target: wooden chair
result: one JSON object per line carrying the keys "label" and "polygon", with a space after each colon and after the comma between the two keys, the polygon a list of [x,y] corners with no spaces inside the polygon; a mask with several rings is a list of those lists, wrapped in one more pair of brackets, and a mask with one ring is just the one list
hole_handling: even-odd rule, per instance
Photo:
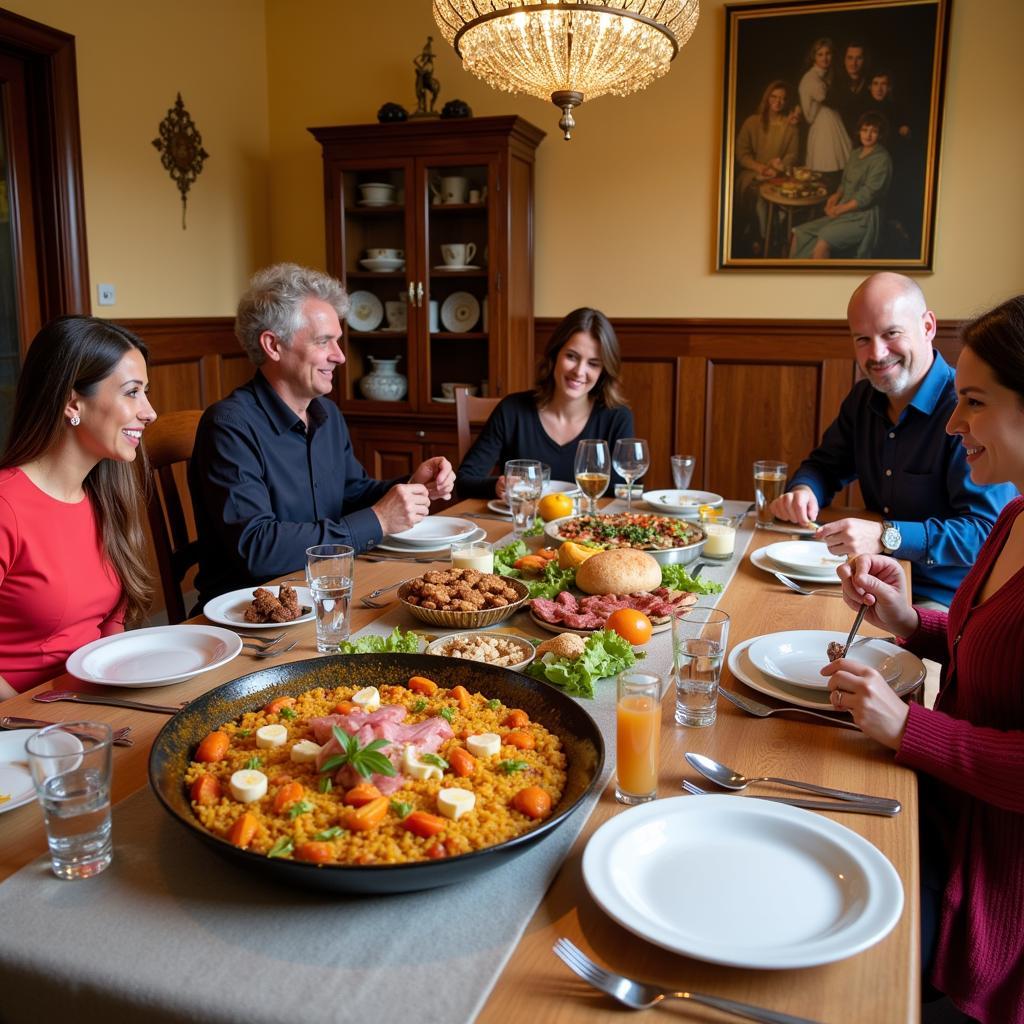
{"label": "wooden chair", "polygon": [[147,512],[153,539],[169,623],[176,624],[187,618],[181,584],[188,570],[198,562],[198,542],[190,539],[181,496],[175,474],[175,466],[188,463],[192,455],[196,433],[202,410],[183,410],[163,414],[145,431],[144,442],[150,464],[151,476]]}
{"label": "wooden chair", "polygon": [[500,398],[480,397],[471,396],[466,387],[454,388],[456,415],[458,454],[459,464],[463,461],[472,444],[471,426],[482,425],[500,402]]}

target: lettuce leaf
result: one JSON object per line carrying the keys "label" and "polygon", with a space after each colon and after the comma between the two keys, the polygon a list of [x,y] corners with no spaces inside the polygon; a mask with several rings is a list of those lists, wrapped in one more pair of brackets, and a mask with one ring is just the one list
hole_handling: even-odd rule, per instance
{"label": "lettuce leaf", "polygon": [[662,572],[662,585],[671,590],[692,592],[704,595],[720,593],[723,589],[723,585],[700,577],[693,579],[683,564],[666,564],[661,566]]}
{"label": "lettuce leaf", "polygon": [[530,598],[540,597],[552,599],[575,583],[576,568],[560,569],[555,559],[550,560],[541,577],[527,576],[513,566],[515,561],[530,552],[523,541],[517,541],[496,550],[494,554],[495,572],[500,575],[518,579],[528,588]]}
{"label": "lettuce leaf", "polygon": [[346,654],[383,653],[389,652],[406,653],[415,653],[419,651],[421,637],[413,631],[404,632],[397,625],[389,636],[372,635],[366,635],[353,641],[343,641],[339,647],[339,653]]}
{"label": "lettuce leaf", "polygon": [[584,653],[577,659],[553,658],[548,662],[539,659],[528,665],[528,674],[558,687],[574,696],[590,698],[594,696],[594,682],[599,679],[615,675],[634,664],[638,657],[645,657],[643,652],[637,654],[626,640],[613,631],[601,630],[593,633],[586,639]]}

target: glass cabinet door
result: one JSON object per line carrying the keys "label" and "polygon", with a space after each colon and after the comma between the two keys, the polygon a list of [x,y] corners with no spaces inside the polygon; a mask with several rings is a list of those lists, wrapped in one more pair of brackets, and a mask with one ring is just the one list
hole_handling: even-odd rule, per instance
{"label": "glass cabinet door", "polygon": [[340,397],[346,403],[410,403],[409,380],[416,378],[415,347],[409,340],[414,327],[414,311],[410,307],[410,268],[414,263],[414,230],[409,191],[411,175],[406,162],[388,166],[346,168],[340,171],[341,219],[342,223],[340,260],[352,304],[343,327],[346,358]]}
{"label": "glass cabinet door", "polygon": [[428,366],[423,369],[423,399],[424,403],[453,404],[453,385],[468,384],[472,394],[489,395],[492,390],[488,308],[493,267],[491,263],[490,191],[495,180],[491,161],[470,162],[427,161],[421,166],[419,179],[425,189],[426,308],[429,343],[427,347]]}

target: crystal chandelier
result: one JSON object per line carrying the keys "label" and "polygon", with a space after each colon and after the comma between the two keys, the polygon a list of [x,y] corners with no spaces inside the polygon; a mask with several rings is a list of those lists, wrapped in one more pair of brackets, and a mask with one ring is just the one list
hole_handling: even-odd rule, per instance
{"label": "crystal chandelier", "polygon": [[445,38],[451,43],[467,69],[493,87],[513,93],[523,93],[551,101],[563,111],[559,126],[568,140],[575,125],[572,109],[584,101],[609,93],[620,96],[642,89],[667,72],[671,62],[693,33],[699,16],[699,0],[506,0],[433,0],[433,14]]}

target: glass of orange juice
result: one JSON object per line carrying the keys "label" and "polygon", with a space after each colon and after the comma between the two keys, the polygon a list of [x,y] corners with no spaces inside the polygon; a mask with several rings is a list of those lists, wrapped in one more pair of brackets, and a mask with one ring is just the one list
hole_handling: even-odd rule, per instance
{"label": "glass of orange juice", "polygon": [[616,735],[617,764],[616,799],[625,804],[638,804],[654,799],[657,794],[660,745],[662,679],[658,674],[646,671],[631,669],[621,672],[617,679]]}

